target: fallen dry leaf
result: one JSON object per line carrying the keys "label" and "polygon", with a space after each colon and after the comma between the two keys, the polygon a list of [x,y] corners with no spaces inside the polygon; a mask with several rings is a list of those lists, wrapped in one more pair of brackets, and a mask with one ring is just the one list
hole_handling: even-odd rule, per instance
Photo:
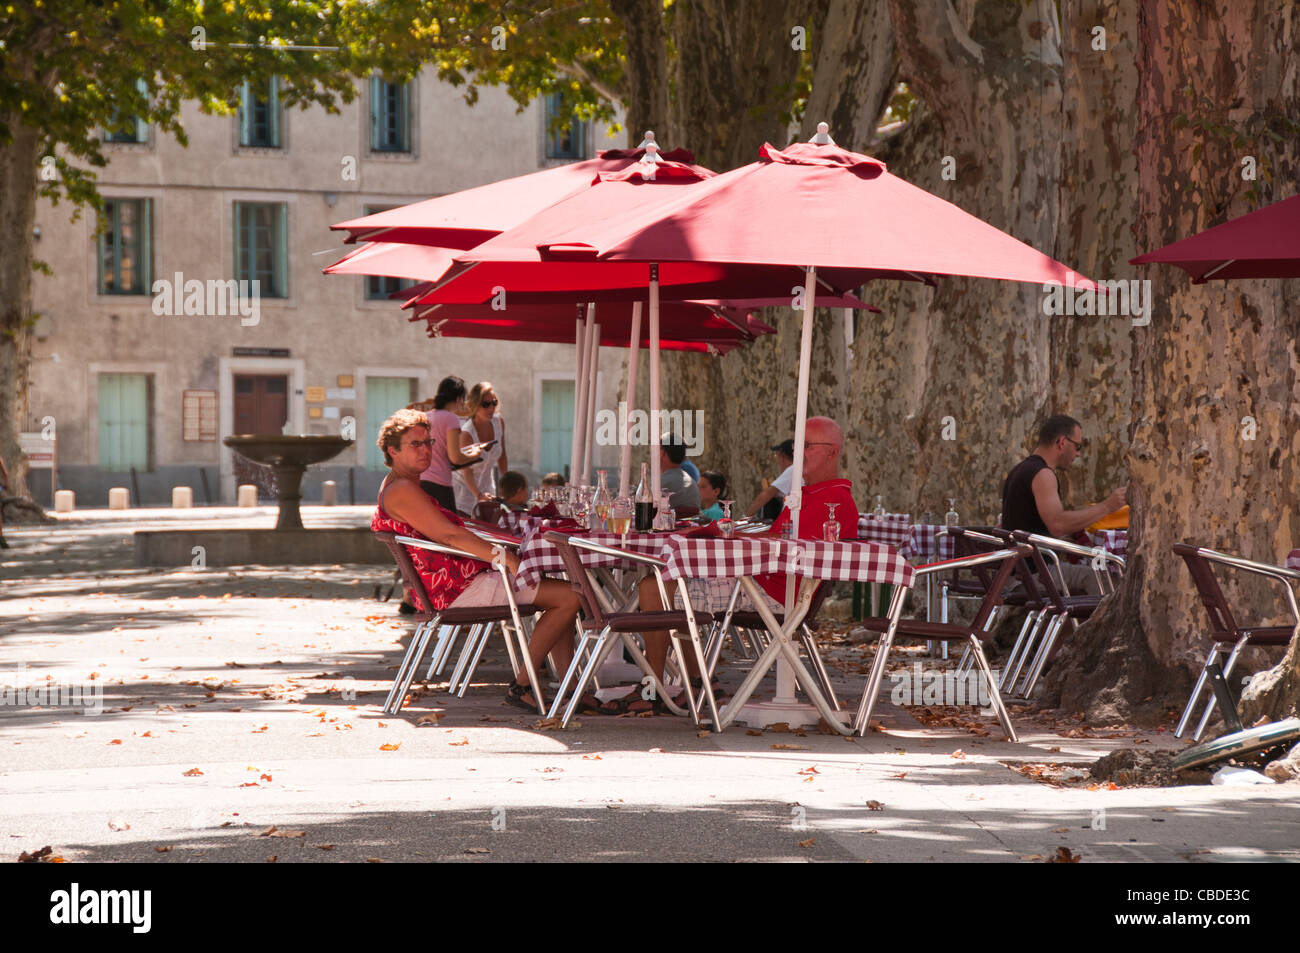
{"label": "fallen dry leaf", "polygon": [[268,782],[272,782],[273,780],[272,775],[268,774],[261,774],[258,780],[264,780]]}
{"label": "fallen dry leaf", "polygon": [[810,767],[801,770],[796,773],[803,775],[811,775],[820,773],[815,766],[808,766]]}
{"label": "fallen dry leaf", "polygon": [[746,730],[746,736],[761,736],[765,733],[763,731],[751,728]]}
{"label": "fallen dry leaf", "polygon": [[957,749],[951,753],[950,757],[954,759],[961,760],[965,760],[966,756],[963,750]]}
{"label": "fallen dry leaf", "polygon": [[1066,846],[1058,846],[1054,856],[1046,861],[1050,863],[1079,863],[1081,859],[1081,855],[1072,853]]}
{"label": "fallen dry leaf", "polygon": [[123,744],[122,739],[114,739],[107,743],[110,745],[119,745]]}
{"label": "fallen dry leaf", "polygon": [[160,846],[154,848],[156,852],[161,853],[171,852],[173,849],[173,845],[166,845]]}
{"label": "fallen dry leaf", "polygon": [[602,760],[602,756],[598,754],[585,754],[581,756],[583,760]]}
{"label": "fallen dry leaf", "polygon": [[767,730],[771,731],[774,733],[786,733],[791,730],[789,724],[784,722],[778,722],[767,726]]}
{"label": "fallen dry leaf", "polygon": [[557,717],[545,718],[534,723],[532,727],[536,730],[559,730],[561,727],[561,719]]}
{"label": "fallen dry leaf", "polygon": [[1069,828],[1063,827],[1059,828],[1052,829],[1054,833],[1064,834],[1069,832]]}
{"label": "fallen dry leaf", "polygon": [[333,850],[336,845],[332,844],[321,844],[319,845],[313,845],[316,849],[327,850]]}
{"label": "fallen dry leaf", "polygon": [[891,775],[891,778],[898,779],[905,779],[908,772],[904,771],[905,772],[899,772]]}
{"label": "fallen dry leaf", "polygon": [[808,750],[806,746],[787,744],[772,744],[770,748],[780,750]]}
{"label": "fallen dry leaf", "polygon": [[701,730],[697,732],[697,737],[704,738],[711,736],[711,732],[707,730]]}
{"label": "fallen dry leaf", "polygon": [[871,811],[883,811],[885,807],[883,803],[876,800],[868,800],[866,803],[866,807]]}
{"label": "fallen dry leaf", "polygon": [[385,743],[379,747],[379,750],[384,751],[395,751],[400,749],[402,743]]}
{"label": "fallen dry leaf", "polygon": [[451,746],[467,746],[469,743],[468,738],[462,738],[458,740],[454,741],[447,742]]}
{"label": "fallen dry leaf", "polygon": [[425,725],[437,725],[442,718],[442,714],[427,714],[418,718],[416,723],[417,727]]}
{"label": "fallen dry leaf", "polygon": [[808,838],[808,839],[798,842],[798,846],[801,848],[810,848],[815,842],[815,838]]}
{"label": "fallen dry leaf", "polygon": [[472,847],[464,850],[463,852],[467,854],[490,854],[492,850],[482,847]]}
{"label": "fallen dry leaf", "polygon": [[182,776],[189,777],[203,776],[204,772],[197,767],[195,767],[184,772]]}

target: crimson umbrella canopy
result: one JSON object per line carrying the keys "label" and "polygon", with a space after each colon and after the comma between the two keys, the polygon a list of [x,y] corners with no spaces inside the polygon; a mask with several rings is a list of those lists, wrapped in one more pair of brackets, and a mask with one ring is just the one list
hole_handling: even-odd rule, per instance
{"label": "crimson umbrella canopy", "polygon": [[323,270],[325,274],[344,274],[414,279],[422,281],[442,277],[453,265],[457,250],[426,245],[376,241],[364,244]]}
{"label": "crimson umbrella canopy", "polygon": [[[332,229],[348,231],[347,243],[365,240],[427,245],[461,249],[471,248],[488,238],[515,225],[567,196],[588,186],[598,174],[618,171],[641,159],[648,150],[640,148],[633,150],[604,150],[594,158],[499,181],[335,224]],[[693,155],[684,149],[658,153],[661,159],[687,164],[693,162]],[[694,166],[703,176],[712,175],[709,170]],[[647,133],[646,142],[653,143],[653,133]]]}
{"label": "crimson umbrella canopy", "polygon": [[[445,305],[426,310],[423,314],[431,337],[460,337],[517,341],[568,343],[573,341],[575,312],[573,305],[552,303],[515,306],[505,311],[494,310],[488,305]],[[660,347],[670,350],[723,353],[776,330],[746,312],[698,303],[683,302],[666,305],[662,314]],[[634,305],[626,302],[598,304],[599,346],[630,347]],[[648,329],[642,329],[637,343],[643,346],[648,343]],[[421,316],[412,316],[411,321],[421,320]]]}
{"label": "crimson umbrella canopy", "polygon": [[1300,194],[1131,259],[1132,264],[1167,263],[1181,268],[1190,275],[1195,285],[1214,279],[1291,278],[1300,277]]}

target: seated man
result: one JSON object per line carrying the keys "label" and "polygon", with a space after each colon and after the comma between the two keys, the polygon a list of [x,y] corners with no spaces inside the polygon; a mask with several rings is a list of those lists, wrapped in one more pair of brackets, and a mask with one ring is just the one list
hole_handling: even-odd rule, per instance
{"label": "seated man", "polygon": [[[844,436],[836,422],[826,416],[807,420],[803,469],[804,481],[798,539],[820,539],[830,512],[826,504],[836,504],[835,519],[840,525],[840,539],[851,539],[857,536],[858,512],[852,497],[852,482],[838,476]],[[647,660],[655,674],[662,680],[670,639],[669,632],[643,632]],[[783,614],[787,577],[783,574],[763,574],[755,578],[774,612]],[[604,709],[614,713],[663,710],[661,701],[643,699],[639,685],[631,694],[606,703]],[[693,605],[700,605],[707,599],[710,589],[719,590],[724,602],[729,596],[734,580],[687,580],[687,591]],[[642,579],[639,589],[639,606],[642,611],[661,611],[663,605],[653,576]],[[694,685],[703,685],[693,653],[686,652],[687,666]],[[778,532],[790,519],[789,509],[782,511],[772,528]],[[753,608],[742,592],[741,608]],[[677,701],[680,707],[684,702],[684,694]]]}
{"label": "seated man", "polygon": [[684,508],[693,508],[698,512],[700,505],[700,492],[695,480],[682,467],[686,454],[686,446],[676,434],[665,434],[661,437],[660,454],[661,473],[660,482],[661,489],[669,494],[669,504],[673,509]]}
{"label": "seated man", "polygon": [[[1123,507],[1126,499],[1126,487],[1117,488],[1102,502],[1079,510],[1065,510],[1059,496],[1059,487],[1055,469],[1069,467],[1082,452],[1086,444],[1080,423],[1068,415],[1054,415],[1046,420],[1040,428],[1034,452],[1010,471],[1004,482],[1002,504],[1002,528],[1067,539],[1103,517]],[[1091,566],[1061,562],[1061,570],[1066,584],[1072,593],[1099,594],[1099,585]]]}
{"label": "seated man", "polygon": [[[745,512],[745,517],[752,517],[757,514],[764,519],[773,519],[780,513],[782,499],[790,493],[793,481],[793,439],[787,439],[771,448],[778,466],[782,468],[781,473],[758,495]],[[774,512],[768,512],[774,503],[776,508]]]}

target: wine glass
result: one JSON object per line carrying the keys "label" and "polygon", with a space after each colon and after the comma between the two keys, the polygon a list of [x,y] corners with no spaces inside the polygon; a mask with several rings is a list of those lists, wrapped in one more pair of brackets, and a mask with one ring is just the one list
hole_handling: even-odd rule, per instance
{"label": "wine glass", "polygon": [[840,537],[840,523],[835,519],[835,514],[838,504],[831,503],[827,503],[828,517],[824,523],[822,529],[823,540],[829,542],[837,542]]}
{"label": "wine glass", "polygon": [[731,507],[734,501],[730,500],[718,500],[723,509],[723,516],[715,520],[719,533],[726,538],[733,538],[735,525],[731,515]]}

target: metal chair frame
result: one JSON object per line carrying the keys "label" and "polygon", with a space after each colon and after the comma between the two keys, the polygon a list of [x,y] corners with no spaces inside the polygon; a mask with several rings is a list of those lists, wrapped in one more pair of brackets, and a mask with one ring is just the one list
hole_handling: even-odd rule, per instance
{"label": "metal chair frame", "polygon": [[[588,684],[614,645],[622,644],[628,647],[637,665],[651,679],[656,694],[673,713],[684,713],[655,673],[628,631],[615,631],[615,626],[633,621],[645,614],[638,612],[607,612],[576,550],[609,556],[650,569],[656,581],[665,615],[679,615],[687,631],[667,620],[655,620],[661,625],[668,624],[670,635],[690,713],[696,724],[703,723],[703,705],[707,701],[709,713],[717,730],[722,730],[716,699],[710,686],[709,671],[700,636],[695,612],[688,599],[683,598],[683,610],[675,614],[662,574],[667,565],[664,560],[602,544],[556,531],[549,531],[546,538],[556,545],[564,560],[570,583],[579,594],[586,617],[579,634],[580,642],[571,665],[562,678],[548,715],[555,718],[572,681],[573,687],[561,718],[561,726],[567,726]],[[700,671],[703,697],[697,699],[688,672],[682,641],[690,641]],[[712,622],[712,615],[705,613],[706,621]]]}
{"label": "metal chair frame", "polygon": [[[936,634],[931,627],[944,625],[954,630],[968,630],[966,637],[989,689],[993,708],[1008,738],[1015,743],[1018,739],[976,632],[981,632],[1000,601],[1011,573],[1018,561],[1029,555],[1030,546],[1018,545],[1012,548],[930,564],[916,568],[916,576],[921,577],[953,570],[1001,563],[993,577],[981,608],[971,626],[958,626],[952,623],[919,623],[915,620],[900,620],[904,588],[896,587],[892,595],[887,625],[879,644],[873,665],[854,723],[854,731],[861,736],[866,734],[884,676],[894,639],[900,632],[905,638],[930,639]],[[907,633],[908,622],[925,627],[914,634]]]}
{"label": "metal chair frame", "polygon": [[[1228,643],[1233,645],[1221,670],[1225,678],[1230,674],[1242,650],[1249,644],[1282,644],[1283,627],[1242,626],[1238,624],[1211,569],[1206,568],[1207,578],[1202,580],[1193,565],[1195,559],[1265,577],[1282,585],[1286,594],[1293,621],[1292,634],[1285,640],[1289,642],[1300,623],[1300,614],[1293,586],[1300,578],[1300,572],[1249,560],[1206,548],[1180,542],[1172,549],[1186,561],[1210,620],[1212,645],[1175,731],[1175,737],[1182,737],[1202,691],[1206,688],[1210,666],[1219,659]],[[1211,692],[1192,739],[1199,741],[1214,711],[1215,699]]]}
{"label": "metal chair frame", "polygon": [[[500,573],[505,584],[507,606],[455,610],[455,606],[418,615],[419,623],[401,663],[382,710],[388,714],[396,714],[409,689],[434,629],[439,630],[439,638],[431,665],[441,671],[456,633],[465,625],[471,626],[470,634],[453,673],[449,692],[459,683],[458,698],[463,696],[491,632],[499,622],[516,676],[519,662],[515,652],[518,647],[540,712],[544,713],[545,707],[541,685],[528,652],[528,635],[521,618],[525,611],[530,617],[537,610],[530,606],[522,612],[514,596],[512,580],[503,560],[497,559],[489,563]],[[400,569],[425,606],[432,606],[432,602],[404,547],[418,548],[488,564],[481,557],[428,540],[381,532],[381,537],[393,552]],[[489,617],[482,621],[473,621],[473,615]],[[508,619],[500,618],[501,610],[508,610]],[[450,616],[455,620],[441,625]]]}

